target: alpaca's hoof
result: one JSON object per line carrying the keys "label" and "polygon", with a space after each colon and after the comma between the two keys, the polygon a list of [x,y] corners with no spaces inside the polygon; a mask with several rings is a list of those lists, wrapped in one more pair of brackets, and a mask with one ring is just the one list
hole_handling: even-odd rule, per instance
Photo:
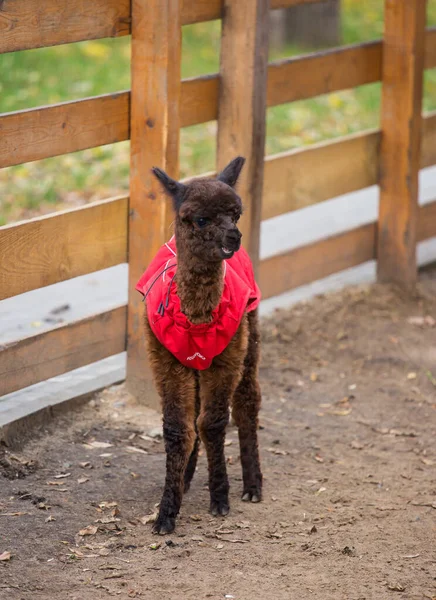
{"label": "alpaca's hoof", "polygon": [[218,515],[224,516],[228,515],[228,514],[230,510],[229,504],[225,501],[212,501],[211,504],[210,509],[210,513],[214,516],[220,516]]}
{"label": "alpaca's hoof", "polygon": [[261,492],[254,492],[251,491],[243,493],[242,497],[242,501],[247,502],[258,503],[261,501],[262,497]]}
{"label": "alpaca's hoof", "polygon": [[173,532],[175,528],[175,519],[171,517],[159,516],[152,528],[152,532],[155,534],[162,535],[168,534]]}

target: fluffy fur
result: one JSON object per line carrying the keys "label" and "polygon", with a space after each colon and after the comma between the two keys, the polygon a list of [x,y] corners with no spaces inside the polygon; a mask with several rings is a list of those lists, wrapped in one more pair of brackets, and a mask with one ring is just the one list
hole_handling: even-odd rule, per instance
{"label": "fluffy fur", "polygon": [[[188,491],[195,470],[200,438],[206,448],[209,472],[210,512],[214,515],[226,515],[229,511],[229,487],[224,452],[225,431],[229,420],[229,406],[238,428],[243,479],[242,501],[260,502],[262,493],[262,481],[257,440],[258,416],[261,398],[258,382],[259,336],[257,310],[245,314],[237,332],[225,350],[213,360],[211,367],[202,371],[196,371],[185,367],[156,339],[145,315],[145,328],[149,359],[163,407],[163,431],[167,458],[165,484],[158,517],[153,529],[154,533],[163,534],[173,532],[184,492]],[[212,311],[220,301],[223,288],[223,260],[232,256],[240,247],[241,235],[236,225],[242,211],[242,203],[234,188],[245,160],[239,157],[232,161],[216,179],[199,179],[185,185],[172,179],[160,169],[154,168],[154,173],[172,199],[176,214],[175,231],[177,250],[177,288],[182,310],[193,324],[210,322]]]}

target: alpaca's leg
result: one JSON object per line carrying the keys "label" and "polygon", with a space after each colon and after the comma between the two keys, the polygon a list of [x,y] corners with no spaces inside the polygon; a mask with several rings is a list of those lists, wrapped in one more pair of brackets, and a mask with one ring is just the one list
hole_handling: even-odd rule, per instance
{"label": "alpaca's leg", "polygon": [[195,440],[193,449],[189,458],[188,464],[185,471],[184,480],[184,493],[187,493],[190,487],[191,482],[196,469],[200,440],[198,433]]}
{"label": "alpaca's leg", "polygon": [[[178,386],[172,384],[163,397],[163,431],[166,453],[166,474],[165,485],[158,516],[153,528],[154,533],[164,534],[173,532],[175,525],[175,520],[180,509],[184,487],[184,478],[189,459],[193,450],[195,441],[194,420],[194,396],[188,392],[186,384],[182,394],[176,390]],[[169,380],[172,376],[169,372],[168,376]]]}
{"label": "alpaca's leg", "polygon": [[201,409],[198,424],[200,435],[206,449],[208,462],[210,501],[210,512],[214,515],[226,515],[229,511],[228,493],[229,489],[224,450],[225,431],[229,418],[229,399],[234,388],[233,383],[234,379],[232,373],[220,372],[223,370],[211,368],[201,373],[200,380]]}
{"label": "alpaca's leg", "polygon": [[184,491],[185,493],[189,490],[191,482],[195,472],[197,463],[199,449],[200,443],[200,439],[197,425],[197,421],[200,411],[199,379],[199,374],[195,371],[196,392],[195,405],[195,430],[196,436],[193,449],[189,458],[188,464],[185,472],[184,481]]}
{"label": "alpaca's leg", "polygon": [[194,372],[184,367],[160,344],[151,331],[147,319],[145,321],[149,360],[154,376],[157,388],[161,397],[163,412],[163,431],[166,453],[166,480],[158,517],[153,527],[153,532],[163,534],[173,532],[175,525],[175,520],[180,509],[184,487],[184,479],[189,459],[194,447],[196,435],[194,427],[196,415],[195,407],[196,401],[196,385]]}
{"label": "alpaca's leg", "polygon": [[259,337],[257,311],[248,314],[249,332],[248,348],[244,363],[244,370],[242,378],[234,394],[232,404],[232,414],[238,428],[243,479],[243,490],[242,499],[245,501],[260,502],[262,494],[262,475],[260,465],[257,434],[258,424],[258,414],[261,402],[260,388],[257,379],[257,367],[259,355]]}

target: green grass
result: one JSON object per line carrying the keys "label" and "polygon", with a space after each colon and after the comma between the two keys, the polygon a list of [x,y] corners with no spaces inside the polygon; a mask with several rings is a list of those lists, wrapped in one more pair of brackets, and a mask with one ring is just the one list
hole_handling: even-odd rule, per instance
{"label": "green grass", "polygon": [[[23,109],[130,88],[130,38],[125,38],[85,42],[50,48],[0,55],[0,113]],[[0,224],[122,193],[128,190],[129,142],[112,145],[0,170]],[[267,154],[275,153],[378,126],[380,101],[380,84],[371,84],[354,89],[268,109],[266,150]],[[218,71],[219,66],[220,21],[185,27],[183,31],[182,77],[186,78]],[[342,0],[342,39],[344,44],[358,43],[380,38],[383,32],[383,0]],[[182,130],[180,148],[181,176],[196,174],[215,169],[216,123],[207,123]],[[436,110],[436,69],[425,74],[424,110]],[[273,48],[270,53],[270,60],[298,54],[303,51],[295,46],[278,50]],[[428,26],[436,26],[436,0],[428,0]]]}

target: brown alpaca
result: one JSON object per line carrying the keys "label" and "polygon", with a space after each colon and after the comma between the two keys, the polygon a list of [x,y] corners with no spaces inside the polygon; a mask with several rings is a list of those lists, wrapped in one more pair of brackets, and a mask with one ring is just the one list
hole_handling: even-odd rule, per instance
{"label": "brown alpaca", "polygon": [[[145,327],[148,353],[157,388],[161,397],[163,410],[163,431],[167,457],[165,486],[158,516],[153,528],[153,533],[164,534],[173,532],[183,495],[189,488],[196,466],[200,437],[206,448],[209,472],[210,512],[214,515],[227,515],[229,511],[229,488],[224,451],[225,430],[229,420],[229,405],[238,428],[243,479],[242,501],[260,502],[262,492],[262,483],[257,440],[258,414],[261,398],[257,377],[259,350],[259,337],[257,309],[246,313],[244,308],[242,319],[233,336],[223,351],[212,360],[209,367],[201,370],[185,366],[158,340],[152,329],[146,309]],[[225,259],[230,259],[240,248],[241,234],[236,225],[242,211],[241,200],[233,189],[246,159],[239,157],[231,162],[216,179],[197,179],[184,186],[155,167],[154,173],[172,199],[175,211],[176,277],[169,280],[169,292],[175,286],[183,315],[194,325],[211,323],[214,309],[220,304],[224,286]],[[159,305],[159,314],[164,314],[168,301]],[[158,276],[166,277],[161,271]],[[241,250],[236,259],[245,251]]]}

